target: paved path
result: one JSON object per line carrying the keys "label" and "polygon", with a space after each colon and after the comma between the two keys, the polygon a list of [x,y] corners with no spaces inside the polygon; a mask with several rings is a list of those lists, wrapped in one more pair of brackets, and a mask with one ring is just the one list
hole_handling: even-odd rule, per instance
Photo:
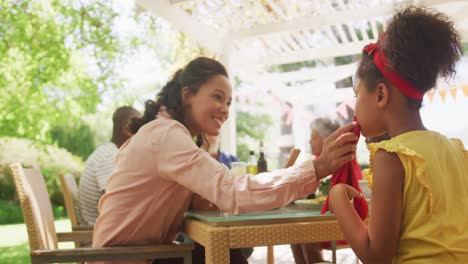
{"label": "paved path", "polygon": [[[274,248],[275,264],[294,264],[294,261],[289,245],[281,245],[279,246],[275,246]],[[341,249],[337,251],[337,264],[356,264],[356,257],[351,249]],[[256,247],[253,254],[249,259],[249,264],[266,264],[267,248],[265,247]],[[324,250],[324,259],[331,262],[332,258],[331,251]]]}

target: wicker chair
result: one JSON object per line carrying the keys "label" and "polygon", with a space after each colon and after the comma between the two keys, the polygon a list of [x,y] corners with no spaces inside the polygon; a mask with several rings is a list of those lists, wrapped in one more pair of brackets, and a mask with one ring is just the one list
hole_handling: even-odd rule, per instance
{"label": "wicker chair", "polygon": [[78,231],[66,233],[56,233],[54,223],[51,204],[47,191],[43,176],[39,169],[24,169],[19,162],[10,165],[13,174],[15,185],[21,205],[29,239],[31,262],[32,264],[47,263],[60,263],[90,261],[104,261],[138,259],[179,258],[184,258],[184,264],[191,264],[193,245],[189,244],[176,244],[145,246],[112,247],[94,248],[58,249],[58,241],[89,242],[92,237],[92,231]]}
{"label": "wicker chair", "polygon": [[73,231],[86,230],[93,230],[94,226],[90,225],[81,225],[77,212],[77,206],[76,202],[78,197],[78,187],[74,176],[70,174],[66,174],[58,173],[58,177],[60,184],[60,186],[64,200],[67,213],[71,223]]}

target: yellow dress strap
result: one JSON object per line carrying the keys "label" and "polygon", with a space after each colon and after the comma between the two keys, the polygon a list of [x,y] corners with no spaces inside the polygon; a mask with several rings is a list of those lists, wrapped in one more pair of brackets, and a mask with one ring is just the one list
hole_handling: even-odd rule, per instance
{"label": "yellow dress strap", "polygon": [[370,154],[370,160],[369,169],[364,171],[364,176],[368,181],[370,189],[372,188],[373,170],[373,161],[375,153],[380,149],[382,149],[388,152],[396,153],[400,159],[407,159],[411,161],[415,165],[416,169],[416,178],[421,184],[424,188],[429,198],[429,212],[432,212],[433,208],[433,196],[432,189],[428,181],[426,171],[426,161],[418,153],[411,149],[399,143],[395,142],[390,139],[376,143],[369,143],[367,146],[369,150]]}

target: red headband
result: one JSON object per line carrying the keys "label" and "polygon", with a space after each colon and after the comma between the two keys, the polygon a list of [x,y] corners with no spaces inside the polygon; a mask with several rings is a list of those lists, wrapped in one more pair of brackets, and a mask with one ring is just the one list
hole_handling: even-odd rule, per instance
{"label": "red headband", "polygon": [[373,60],[375,64],[384,77],[387,80],[404,94],[409,97],[418,101],[422,101],[424,94],[408,81],[401,76],[396,70],[390,69],[390,67],[387,67],[387,59],[383,51],[378,47],[377,43],[372,43],[367,45],[363,49],[363,51],[367,52],[369,56],[373,56]]}

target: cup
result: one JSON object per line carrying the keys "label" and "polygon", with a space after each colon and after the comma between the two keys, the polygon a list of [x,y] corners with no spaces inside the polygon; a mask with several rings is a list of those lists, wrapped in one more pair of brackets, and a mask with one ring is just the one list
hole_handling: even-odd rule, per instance
{"label": "cup", "polygon": [[241,176],[247,174],[247,163],[245,162],[232,162],[231,165],[231,173],[235,176]]}

